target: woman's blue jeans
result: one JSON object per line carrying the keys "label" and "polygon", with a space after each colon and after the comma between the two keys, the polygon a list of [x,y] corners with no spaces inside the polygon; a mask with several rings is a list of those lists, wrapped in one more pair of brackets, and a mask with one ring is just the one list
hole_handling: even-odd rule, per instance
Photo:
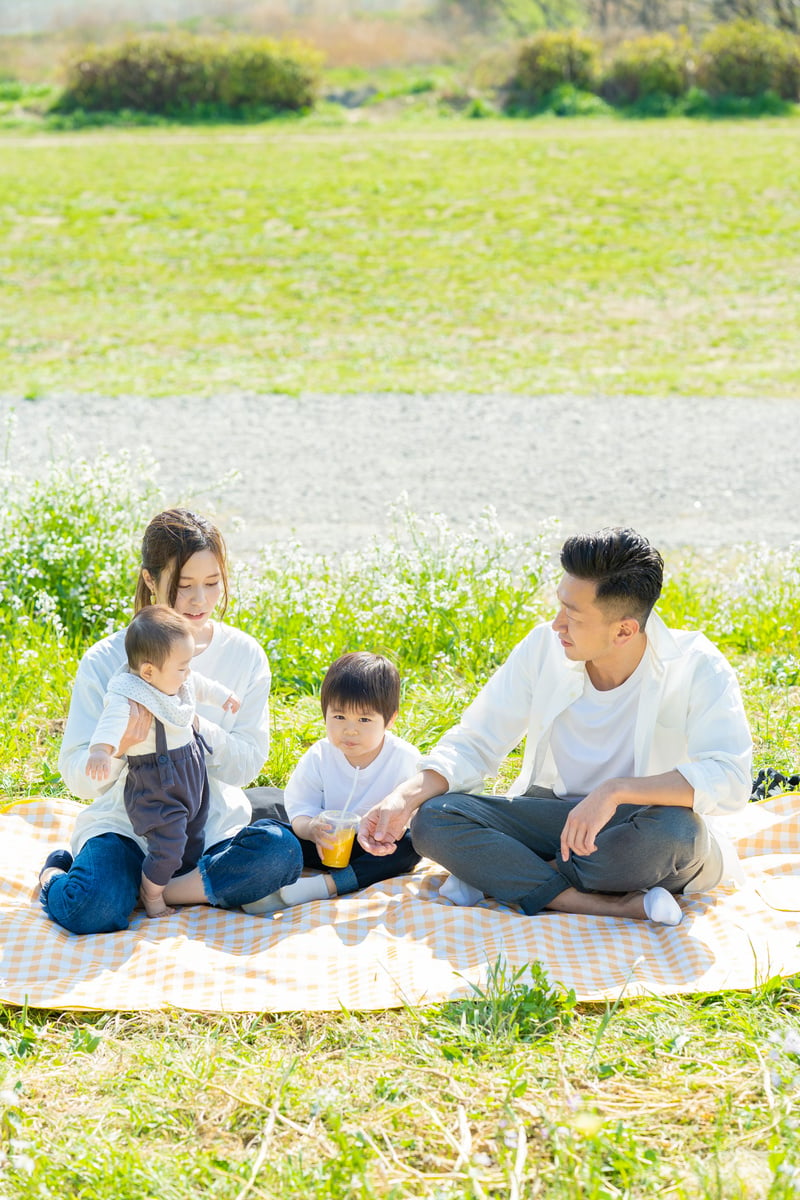
{"label": "woman's blue jeans", "polygon": [[[138,899],[144,853],[132,838],[109,832],[92,838],[82,847],[68,873],[52,877],[41,893],[41,903],[50,917],[68,931],[78,934],[116,932],[127,928]],[[277,822],[262,820],[239,831],[236,835],[209,848],[200,858],[198,865],[208,903],[226,909],[241,907],[296,881],[303,869],[302,853],[297,839]]]}

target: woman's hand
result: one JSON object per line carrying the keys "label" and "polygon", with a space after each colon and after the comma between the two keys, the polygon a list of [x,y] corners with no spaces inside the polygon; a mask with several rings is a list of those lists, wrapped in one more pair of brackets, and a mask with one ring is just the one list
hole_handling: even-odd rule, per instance
{"label": "woman's hand", "polygon": [[133,700],[129,700],[130,715],[128,724],[119,745],[116,757],[123,757],[131,746],[144,740],[148,733],[153,719],[151,713],[145,708]]}

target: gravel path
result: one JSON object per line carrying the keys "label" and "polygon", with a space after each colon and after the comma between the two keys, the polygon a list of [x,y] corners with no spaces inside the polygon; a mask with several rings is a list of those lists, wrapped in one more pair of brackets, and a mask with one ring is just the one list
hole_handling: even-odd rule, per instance
{"label": "gravel path", "polygon": [[149,448],[159,461],[167,500],[214,510],[235,552],[248,555],[269,539],[294,536],[310,548],[328,550],[353,546],[386,528],[386,506],[406,491],[411,508],[419,513],[438,512],[461,524],[493,504],[504,529],[529,530],[544,518],[557,517],[565,534],[610,523],[631,523],[665,550],[687,545],[703,549],[757,540],[781,547],[800,537],[797,513],[800,490],[800,400],[688,399],[442,395],[257,396],[242,394],[210,399],[112,399],[100,397],[44,397],[32,401],[0,399],[0,418],[14,408],[18,424],[12,452],[16,464],[39,474],[50,457],[71,453],[70,441],[90,458],[95,449]]}

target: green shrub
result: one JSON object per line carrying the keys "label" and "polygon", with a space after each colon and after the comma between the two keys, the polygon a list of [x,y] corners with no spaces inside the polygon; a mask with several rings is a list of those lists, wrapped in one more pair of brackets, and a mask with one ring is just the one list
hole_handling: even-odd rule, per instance
{"label": "green shrub", "polygon": [[117,112],[123,109],[175,116],[199,110],[210,113],[216,108],[233,111],[251,109],[297,110],[311,106],[316,96],[319,58],[315,51],[294,43],[280,44],[267,39],[244,37],[217,39],[184,35],[150,35],[130,38],[121,43],[106,47],[89,46],[69,65],[66,87],[58,106],[63,111],[75,110]]}
{"label": "green shrub", "polygon": [[611,104],[629,106],[655,96],[676,98],[686,93],[689,82],[689,43],[684,39],[677,41],[666,32],[625,41],[617,49],[604,76],[601,88],[602,94]]}
{"label": "green shrub", "polygon": [[599,61],[599,47],[596,42],[575,30],[543,32],[521,43],[518,50],[513,74],[508,84],[509,106],[529,105],[536,106],[553,90],[564,84],[569,84],[579,91],[588,92],[594,91]]}
{"label": "green shrub", "polygon": [[26,612],[51,626],[73,643],[95,640],[122,626],[130,617],[138,564],[139,540],[147,522],[159,508],[161,499],[154,481],[155,464],[121,455],[118,459],[102,453],[92,463],[84,459],[65,459],[52,464],[47,480],[28,485],[10,469],[0,468],[0,480],[5,498],[0,514],[0,638],[7,639],[9,628]]}
{"label": "green shrub", "polygon": [[771,91],[784,100],[797,100],[800,96],[800,37],[756,23],[738,22],[718,27],[710,32],[702,42],[696,82],[713,98],[724,96],[752,98]]}
{"label": "green shrub", "polygon": [[544,104],[547,110],[557,116],[569,117],[574,116],[589,116],[606,115],[612,112],[607,103],[599,96],[593,93],[579,90],[570,84],[562,84],[549,93],[545,99]]}
{"label": "green shrub", "polygon": [[316,52],[297,43],[278,44],[265,38],[237,38],[224,45],[224,51],[221,55],[217,46],[218,63],[215,83],[217,92],[213,99],[230,108],[263,107],[294,111],[313,106],[317,91],[317,76],[320,60]]}

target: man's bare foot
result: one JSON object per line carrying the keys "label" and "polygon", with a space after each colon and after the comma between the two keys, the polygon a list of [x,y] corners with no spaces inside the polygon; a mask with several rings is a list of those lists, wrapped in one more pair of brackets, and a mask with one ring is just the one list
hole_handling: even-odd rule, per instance
{"label": "man's bare foot", "polygon": [[642,920],[648,919],[644,904],[644,896],[642,892],[633,892],[618,896],[601,893],[580,892],[573,888],[568,888],[555,897],[546,907],[551,911],[585,915],[604,916]]}
{"label": "man's bare foot", "polygon": [[140,887],[140,899],[149,918],[156,918],[174,914],[176,910],[166,905],[163,897],[164,887],[155,884],[143,875]]}

